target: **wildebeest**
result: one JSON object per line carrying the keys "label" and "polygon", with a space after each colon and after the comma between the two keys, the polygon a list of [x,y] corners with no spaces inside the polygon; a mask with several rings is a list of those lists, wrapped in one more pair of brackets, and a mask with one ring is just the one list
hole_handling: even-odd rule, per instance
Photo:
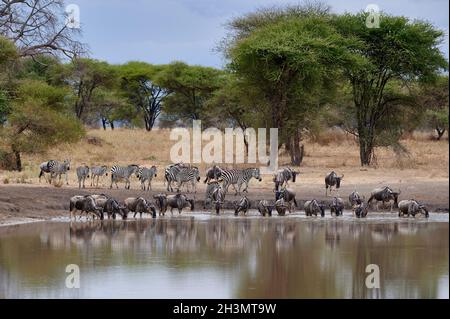
{"label": "wildebeest", "polygon": [[207,183],[207,188],[206,188],[204,204],[203,208],[206,209],[212,201],[212,195],[216,189],[220,187],[220,185],[218,181],[211,181]]}
{"label": "wildebeest", "polygon": [[204,182],[205,184],[212,181],[213,180],[218,180],[221,174],[219,166],[215,165],[211,167],[206,171],[206,176]]}
{"label": "wildebeest", "polygon": [[142,217],[142,213],[151,213],[153,218],[156,218],[156,210],[153,204],[141,197],[136,198],[132,197],[125,199],[124,203],[127,208],[129,211],[134,213],[133,218],[134,216],[134,219],[139,212],[141,219]]}
{"label": "wildebeest", "polygon": [[282,197],[275,202],[275,208],[279,216],[285,216],[287,210],[290,214],[291,212],[291,204],[289,203]]}
{"label": "wildebeest", "polygon": [[177,208],[180,215],[184,208],[190,207],[191,211],[195,210],[194,205],[194,201],[193,199],[189,199],[186,195],[179,193],[178,194],[172,195],[167,195],[167,201],[166,203],[167,207],[170,207],[170,211],[173,216],[173,208]]}
{"label": "wildebeest", "polygon": [[97,166],[91,167],[91,186],[93,186],[96,177],[96,187],[98,187],[99,177],[104,175],[107,176],[108,176],[108,171],[107,173],[108,167],[105,165],[101,166]]}
{"label": "wildebeest", "polygon": [[341,182],[344,177],[344,173],[343,175],[339,177],[335,171],[331,171],[325,178],[325,182],[326,192],[325,194],[327,197],[328,193],[328,187],[330,190],[330,194],[332,190],[333,185],[336,189],[339,189],[340,187]]}
{"label": "wildebeest", "polygon": [[401,193],[401,191],[397,192],[395,192],[390,188],[386,186],[383,187],[374,189],[371,194],[370,198],[369,198],[368,202],[369,206],[374,199],[375,199],[377,203],[376,207],[378,211],[378,203],[379,201],[383,202],[383,207],[387,201],[388,202],[394,201],[392,202],[390,207],[390,211],[392,211],[393,206],[397,208],[398,206],[398,197]]}
{"label": "wildebeest", "polygon": [[414,218],[416,214],[424,214],[428,219],[429,215],[428,210],[426,207],[415,200],[413,199],[409,199],[411,200],[403,200],[398,203],[399,213],[399,217],[401,217],[405,215],[406,214],[408,218],[411,214]]}
{"label": "wildebeest", "polygon": [[306,201],[304,205],[304,208],[306,216],[311,216],[314,214],[316,217],[319,212],[322,218],[323,217],[325,216],[325,207],[324,205],[319,203],[316,199],[311,200],[307,201]]}
{"label": "wildebeest", "polygon": [[288,187],[288,183],[291,179],[295,184],[296,180],[296,176],[300,173],[291,169],[292,168],[285,168],[278,170],[274,175],[273,181],[275,184],[275,191],[278,191],[280,187]]}
{"label": "wildebeest", "polygon": [[250,202],[246,196],[242,197],[240,201],[236,204],[235,212],[235,216],[238,216],[239,212],[243,212],[244,214],[245,215],[250,208]]}
{"label": "wildebeest", "polygon": [[365,202],[361,202],[361,203],[354,205],[353,208],[354,214],[355,214],[357,218],[364,218],[367,216],[369,207]]}
{"label": "wildebeest", "polygon": [[[56,162],[53,160],[48,161],[44,162],[39,165],[40,170],[39,179],[39,184],[41,181],[41,177],[44,176],[45,178],[45,174],[50,174],[50,170],[49,163],[54,162]],[[50,182],[50,181],[51,180],[46,178],[46,180]]]}
{"label": "wildebeest", "polygon": [[[156,166],[152,166],[151,168],[147,168],[143,167],[139,168],[138,173],[137,171],[137,176],[141,183],[141,188],[142,190],[151,190],[151,184],[153,177],[157,177],[157,170]],[[145,184],[147,181],[147,189],[146,188]]]}
{"label": "wildebeest", "polygon": [[70,209],[70,216],[71,220],[77,210],[81,210],[80,217],[80,219],[83,213],[86,213],[89,218],[89,213],[93,214],[92,215],[92,218],[97,217],[101,218],[102,216],[102,208],[97,206],[93,197],[89,195],[81,196],[83,195],[76,195],[78,196],[73,196],[70,200],[69,211]]}
{"label": "wildebeest", "polygon": [[153,196],[153,197],[155,200],[156,204],[159,209],[159,216],[163,215],[164,216],[167,209],[167,195],[162,193],[160,193]]}
{"label": "wildebeest", "polygon": [[343,215],[344,207],[344,202],[341,198],[335,197],[334,197],[330,206],[331,213],[332,217],[334,213],[335,216],[341,216]]}
{"label": "wildebeest", "polygon": [[222,207],[225,201],[225,198],[226,194],[224,189],[220,186],[219,187],[215,189],[212,195],[212,201],[213,201],[217,216],[219,214]]}
{"label": "wildebeest", "polygon": [[109,198],[110,197],[104,194],[91,194],[90,196],[93,198],[96,204],[96,206],[98,206],[103,208],[106,202]]}
{"label": "wildebeest", "polygon": [[79,188],[85,188],[85,182],[86,178],[89,178],[89,173],[90,171],[89,166],[85,165],[81,166],[76,168],[77,179],[78,177]]}
{"label": "wildebeest", "polygon": [[349,196],[349,203],[352,208],[355,205],[360,204],[364,201],[364,197],[360,197],[362,196],[356,191],[353,191]]}
{"label": "wildebeest", "polygon": [[116,219],[116,215],[120,215],[121,216],[123,220],[127,219],[128,212],[128,208],[124,206],[122,206],[113,198],[108,198],[103,207],[103,215],[105,212],[110,220],[111,215],[113,219]]}
{"label": "wildebeest", "polygon": [[258,204],[258,210],[261,215],[264,216],[269,215],[267,216],[272,216],[272,211],[274,207],[274,205],[270,205],[270,203],[266,200],[261,200]]}
{"label": "wildebeest", "polygon": [[283,189],[279,191],[275,191],[275,200],[278,200],[282,198],[290,205],[290,207],[289,211],[293,210],[292,209],[292,204],[294,204],[296,208],[298,206],[295,196],[296,198],[296,196],[295,192],[291,189],[283,188]]}

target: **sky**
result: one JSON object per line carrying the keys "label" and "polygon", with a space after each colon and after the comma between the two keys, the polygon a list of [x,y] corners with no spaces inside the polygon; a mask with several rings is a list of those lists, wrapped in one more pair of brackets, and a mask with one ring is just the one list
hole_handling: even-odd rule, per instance
{"label": "sky", "polygon": [[[225,63],[220,53],[214,50],[227,33],[225,25],[231,19],[267,6],[290,4],[298,4],[300,1],[282,0],[66,0],[66,4],[75,4],[79,6],[82,31],[82,41],[88,44],[91,57],[116,64],[134,60],[144,61],[155,64],[163,64],[178,60],[188,63],[221,68]],[[449,0],[323,0],[337,13],[364,11],[368,4],[376,4],[382,11],[395,15],[400,15],[429,21],[436,27],[445,31],[446,37],[441,49],[449,59],[448,39],[449,27]]]}

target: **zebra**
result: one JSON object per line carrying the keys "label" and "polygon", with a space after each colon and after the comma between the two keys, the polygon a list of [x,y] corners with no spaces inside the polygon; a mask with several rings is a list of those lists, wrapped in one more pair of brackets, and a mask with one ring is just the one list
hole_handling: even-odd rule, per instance
{"label": "zebra", "polygon": [[88,178],[89,178],[89,170],[90,172],[89,166],[85,165],[79,167],[78,166],[76,170],[79,186],[80,189],[82,183],[82,188],[85,188],[85,179]]}
{"label": "zebra", "polygon": [[225,201],[225,197],[226,195],[224,189],[220,186],[217,188],[216,188],[212,194],[212,200],[213,200],[217,216],[218,215],[219,215],[221,209]]}
{"label": "zebra", "polygon": [[108,176],[107,167],[108,166],[105,165],[101,166],[95,166],[91,168],[91,186],[93,186],[95,179],[96,178],[97,178],[96,183],[96,187],[98,188],[99,177],[104,175]]}
{"label": "zebra", "polygon": [[[179,192],[181,187],[183,183],[190,183],[196,194],[196,183],[200,181],[200,175],[199,170],[196,166],[191,168],[182,168],[175,177],[176,182],[178,183],[177,188],[177,192]],[[189,189],[188,187],[188,191],[189,193]]]}
{"label": "zebra", "polygon": [[117,181],[124,180],[125,180],[125,189],[130,189],[130,176],[138,171],[139,167],[139,166],[135,164],[131,164],[126,167],[118,166],[116,165],[112,166],[110,171],[111,173],[111,180],[110,189],[112,188],[113,184],[114,183],[115,183],[117,190],[118,188]]}
{"label": "zebra", "polygon": [[[258,179],[256,180],[262,181],[259,168],[248,168],[246,169],[220,169],[221,174],[220,176],[223,181],[223,187],[226,193],[230,185],[232,185],[236,192],[235,196],[239,194],[240,196],[242,184],[245,184],[245,189],[244,187],[243,192],[247,192],[248,186],[249,181],[253,178]],[[239,186],[236,190],[236,183]]]}
{"label": "zebra", "polygon": [[142,190],[146,190],[145,182],[148,181],[147,190],[151,190],[151,184],[153,177],[157,177],[157,170],[156,166],[152,166],[151,168],[147,168],[143,167],[139,168],[137,175],[141,183],[141,188]]}
{"label": "zebra", "polygon": [[48,161],[47,167],[50,173],[50,184],[51,184],[54,177],[59,176],[59,180],[61,180],[61,175],[64,174],[65,176],[65,181],[67,186],[68,184],[68,172],[70,169],[70,160],[66,159],[63,163],[59,163],[58,161],[52,160]]}
{"label": "zebra", "polygon": [[296,180],[296,176],[301,173],[292,170],[291,168],[285,168],[277,171],[277,172],[274,176],[273,182],[275,183],[275,191],[278,191],[280,187],[288,187],[288,183],[291,179],[295,184]]}
{"label": "zebra", "polygon": [[172,183],[172,182],[176,181],[176,177],[181,169],[189,167],[182,163],[175,163],[177,164],[172,164],[166,167],[165,170],[165,179],[164,183],[168,182],[167,183],[167,191],[173,192]]}

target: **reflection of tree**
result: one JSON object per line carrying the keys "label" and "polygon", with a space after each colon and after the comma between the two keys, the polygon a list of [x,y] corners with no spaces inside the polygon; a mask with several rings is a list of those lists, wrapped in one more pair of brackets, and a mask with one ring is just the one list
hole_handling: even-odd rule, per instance
{"label": "reflection of tree", "polygon": [[[63,282],[65,266],[70,263],[79,264],[81,268],[99,271],[112,265],[130,268],[140,265],[148,267],[163,266],[180,271],[187,268],[201,270],[205,267],[219,271],[228,270],[236,273],[233,296],[241,298],[322,298],[433,297],[437,296],[438,280],[448,274],[448,224],[410,221],[387,222],[351,221],[340,219],[315,219],[301,220],[286,218],[226,218],[220,217],[199,221],[192,218],[164,218],[123,221],[111,220],[77,223],[56,223],[23,225],[5,235],[0,231],[0,297],[5,297],[9,291],[20,291],[19,281],[42,286]],[[366,267],[370,263],[379,264],[381,272],[381,290],[369,290],[365,287]]]}

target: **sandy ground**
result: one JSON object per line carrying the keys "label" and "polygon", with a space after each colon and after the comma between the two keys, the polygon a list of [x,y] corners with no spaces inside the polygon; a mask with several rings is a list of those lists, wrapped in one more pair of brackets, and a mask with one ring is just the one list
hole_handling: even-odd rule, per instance
{"label": "sandy ground", "polygon": [[[11,224],[50,219],[60,217],[68,217],[69,199],[72,195],[100,193],[108,194],[121,201],[128,197],[142,196],[153,200],[152,195],[161,192],[165,192],[165,186],[160,182],[153,183],[153,191],[141,191],[136,181],[132,184],[132,190],[125,190],[122,183],[119,189],[109,189],[104,181],[101,188],[88,188],[80,190],[72,184],[72,186],[55,187],[47,184],[34,184],[28,185],[18,184],[0,185],[0,224]],[[401,189],[400,199],[413,198],[427,204],[431,211],[448,212],[449,208],[449,185],[448,178],[421,178],[404,172],[401,176],[394,174],[388,175],[380,169],[363,172],[358,172],[358,176],[352,177],[351,172],[346,172],[345,181],[338,193],[333,192],[333,196],[339,196],[347,200],[349,193],[355,189],[368,198],[372,189],[384,185],[388,185],[396,190]],[[325,197],[324,185],[314,170],[305,173],[295,184],[291,183],[290,187],[295,190],[300,207],[302,207],[304,201],[314,198],[324,202],[330,202],[331,196]],[[274,200],[271,180],[266,176],[262,182],[252,181],[249,188],[248,198],[252,201],[253,208],[260,199]],[[196,200],[196,210],[202,210],[205,190],[205,184],[199,182],[196,194],[192,193],[188,195]],[[241,198],[230,191],[227,196],[225,208],[232,208],[233,202]],[[359,175],[364,174],[364,179]]]}

